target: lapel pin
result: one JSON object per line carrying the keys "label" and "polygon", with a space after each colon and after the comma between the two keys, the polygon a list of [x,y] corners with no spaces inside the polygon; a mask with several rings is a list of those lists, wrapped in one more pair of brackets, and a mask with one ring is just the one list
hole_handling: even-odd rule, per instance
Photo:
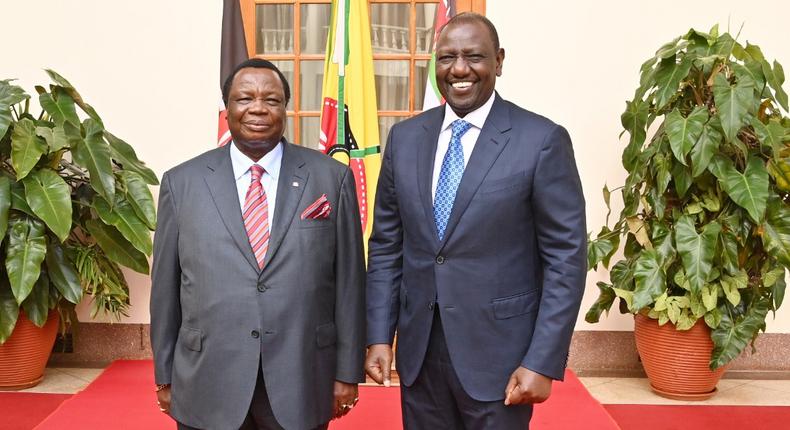
{"label": "lapel pin", "polygon": [[299,185],[299,183],[297,182],[293,182],[292,185],[294,187],[298,187]]}

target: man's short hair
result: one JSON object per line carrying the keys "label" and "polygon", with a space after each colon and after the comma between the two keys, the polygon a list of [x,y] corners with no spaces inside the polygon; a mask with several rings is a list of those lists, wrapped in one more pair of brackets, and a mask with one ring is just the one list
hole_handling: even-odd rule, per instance
{"label": "man's short hair", "polygon": [[263,68],[275,71],[281,80],[283,87],[286,106],[290,99],[290,87],[288,82],[284,75],[274,63],[260,58],[252,58],[242,62],[237,65],[226,79],[222,88],[222,95],[223,101],[226,106],[228,105],[229,94],[233,80],[238,72],[242,69],[247,68]]}
{"label": "man's short hair", "polygon": [[484,24],[488,29],[496,52],[500,50],[500,45],[498,33],[493,23],[485,16],[474,12],[463,12],[454,16],[440,28],[440,33],[446,28],[453,24],[473,22],[479,22]]}

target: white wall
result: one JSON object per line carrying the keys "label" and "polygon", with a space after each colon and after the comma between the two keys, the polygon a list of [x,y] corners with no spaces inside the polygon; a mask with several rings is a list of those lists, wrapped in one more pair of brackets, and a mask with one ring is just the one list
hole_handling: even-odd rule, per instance
{"label": "white wall", "polygon": [[[172,166],[214,146],[216,135],[221,1],[141,0],[130,2],[92,0],[70,1],[25,0],[0,4],[2,52],[0,79],[15,77],[31,92],[32,85],[47,82],[41,68],[53,68],[71,81],[100,114],[109,130],[133,144],[139,154],[159,175]],[[790,7],[784,0],[768,0],[757,3],[724,0],[666,1],[650,4],[634,0],[574,1],[567,0],[541,1],[487,0],[487,14],[499,29],[502,45],[506,50],[504,74],[496,86],[503,96],[527,108],[543,114],[566,126],[574,139],[579,168],[586,191],[589,229],[603,225],[605,210],[599,193],[604,183],[617,187],[625,178],[619,159],[623,144],[617,140],[620,132],[619,116],[638,82],[638,66],[662,44],[694,26],[706,32],[716,22],[726,31],[728,20],[734,33],[745,22],[740,41],[751,40],[759,44],[768,57],[780,60],[790,71],[790,47],[784,30]],[[591,272],[578,330],[631,330],[631,318],[614,313],[595,326],[583,323],[583,313],[598,295],[595,283],[605,275]],[[132,312],[126,323],[148,322],[149,278],[127,272],[132,289]],[[769,324],[769,331],[790,333],[790,303]],[[85,308],[79,314],[87,320]]]}
{"label": "white wall", "polygon": [[[722,33],[729,28],[734,37],[743,23],[739,42],[751,41],[759,45],[769,60],[775,59],[790,69],[790,46],[788,42],[787,19],[790,15],[790,4],[785,0],[750,2],[727,0],[666,0],[658,2],[627,0],[584,1],[580,0],[526,1],[488,0],[486,15],[496,24],[506,54],[502,76],[496,86],[501,95],[526,108],[540,113],[567,127],[574,141],[574,147],[587,202],[588,230],[597,232],[605,221],[606,210],[600,193],[605,182],[610,189],[624,184],[625,172],[620,162],[620,155],[627,141],[617,140],[621,131],[620,116],[638,84],[640,65],[665,43],[686,32],[692,27],[706,32],[717,22]],[[620,315],[615,308],[609,317],[594,325],[584,322],[584,314],[597,297],[596,281],[608,279],[606,273],[589,272],[587,290],[576,329],[585,330],[631,330],[633,325],[632,316]],[[769,318],[767,331],[790,332],[790,304],[785,304],[774,321]],[[612,195],[613,204],[619,196]]]}

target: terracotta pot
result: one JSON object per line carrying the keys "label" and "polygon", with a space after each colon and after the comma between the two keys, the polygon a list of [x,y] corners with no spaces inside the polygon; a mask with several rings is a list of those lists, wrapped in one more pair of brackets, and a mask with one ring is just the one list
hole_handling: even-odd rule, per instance
{"label": "terracotta pot", "polygon": [[681,400],[705,400],[716,393],[716,385],[724,372],[726,365],[712,371],[709,367],[713,346],[709,328],[701,318],[689,331],[678,331],[671,322],[659,327],[658,321],[642,315],[635,315],[635,336],[638,351],[653,391],[664,397]]}
{"label": "terracotta pot", "polygon": [[42,328],[37,327],[20,311],[17,323],[10,337],[4,344],[0,345],[0,390],[20,390],[34,386],[41,382],[46,364],[50,356],[58,329],[59,315],[57,311],[50,311],[47,321]]}

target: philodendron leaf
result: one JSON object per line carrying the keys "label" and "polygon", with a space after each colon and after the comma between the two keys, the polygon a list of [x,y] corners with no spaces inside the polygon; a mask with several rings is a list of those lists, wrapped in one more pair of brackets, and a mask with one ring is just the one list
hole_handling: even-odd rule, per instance
{"label": "philodendron leaf", "polygon": [[788,96],[782,87],[785,78],[783,69],[780,63],[774,60],[773,67],[773,71],[767,61],[763,61],[762,65],[763,71],[766,76],[768,82],[774,91],[776,100],[787,112],[788,108]]}
{"label": "philodendron leaf", "polygon": [[12,121],[13,121],[13,117],[10,110],[6,107],[0,106],[0,138],[2,138],[6,133]]}
{"label": "philodendron leaf", "polygon": [[748,309],[743,319],[739,321],[733,321],[728,311],[722,309],[720,323],[717,328],[712,330],[711,337],[714,343],[714,347],[710,364],[711,370],[720,367],[738,357],[752,339],[757,335],[759,330],[764,327],[765,321],[770,305],[765,298],[755,298],[752,304]]}
{"label": "philodendron leaf", "polygon": [[780,198],[772,198],[768,203],[768,207],[765,221],[761,224],[763,245],[768,253],[786,268],[790,268],[790,209]]}
{"label": "philodendron leaf", "polygon": [[115,262],[143,274],[148,274],[149,268],[147,259],[145,255],[134,247],[118,230],[99,221],[95,220],[88,220],[86,223],[87,230],[110,259]]}
{"label": "philodendron leaf", "polygon": [[67,238],[71,230],[72,222],[72,211],[70,189],[63,179],[53,170],[43,168],[33,172],[22,181],[24,185],[27,203],[36,215],[43,220],[62,242]]}
{"label": "philodendron leaf", "polygon": [[22,303],[30,293],[41,272],[40,268],[46,254],[45,225],[39,221],[23,217],[10,220],[5,266],[12,290],[18,303]]}
{"label": "philodendron leaf", "polygon": [[734,166],[732,161],[718,154],[708,168],[716,176],[731,199],[747,211],[754,222],[760,223],[765,213],[766,205],[769,194],[769,175],[763,161],[756,157],[749,157],[744,173],[739,172]]}
{"label": "philodendron leaf", "polygon": [[736,85],[731,85],[724,75],[721,73],[716,75],[713,87],[714,99],[718,110],[718,114],[726,137],[729,141],[736,141],[739,130],[748,122],[747,114],[749,109],[755,101],[753,96],[754,82],[750,79],[742,76]]}
{"label": "philodendron leaf", "polygon": [[688,59],[684,59],[677,65],[676,58],[673,54],[673,56],[663,59],[660,63],[656,71],[656,84],[657,90],[655,96],[656,110],[661,110],[679,91],[682,80],[686,78],[692,65],[692,61]]}
{"label": "philodendron leaf", "polygon": [[117,198],[112,208],[101,196],[95,196],[93,203],[93,207],[105,224],[115,226],[122,235],[138,250],[147,255],[152,254],[152,243],[150,233],[146,225],[138,218],[130,204],[126,200],[121,198]]}
{"label": "philodendron leaf", "polygon": [[720,236],[719,246],[717,254],[721,265],[724,269],[730,273],[734,273],[738,271],[738,246],[736,236],[730,231],[723,231]]}
{"label": "philodendron leaf", "polygon": [[65,299],[70,302],[76,304],[81,300],[83,293],[78,274],[74,265],[65,254],[61,245],[56,242],[50,242],[48,248],[45,261],[50,280]]}
{"label": "philodendron leaf", "polygon": [[773,150],[774,157],[778,157],[780,152],[786,147],[784,143],[786,131],[778,119],[771,119],[768,124],[764,124],[759,120],[753,117],[751,124],[755,130],[758,138],[763,145],[768,147]]}
{"label": "philodendron leaf", "polygon": [[139,218],[143,220],[150,230],[156,229],[156,212],[152,194],[145,181],[139,174],[131,171],[121,171],[119,174],[127,192],[127,200],[132,207]]}
{"label": "philodendron leaf", "polygon": [[692,175],[695,179],[706,170],[721,143],[722,136],[716,129],[709,125],[705,125],[697,141],[691,149],[691,159]]}
{"label": "philodendron leaf", "polygon": [[30,118],[24,118],[16,123],[13,131],[11,144],[12,148],[11,155],[11,163],[16,172],[17,180],[24,178],[36,164],[40,158],[42,154],[46,153],[48,148],[44,140],[37,136],[35,123]]}
{"label": "philodendron leaf", "polygon": [[36,217],[32,210],[27,203],[25,196],[25,192],[24,187],[21,182],[11,182],[11,209],[17,210],[25,213],[31,216]]}
{"label": "philodendron leaf", "polygon": [[585,316],[585,320],[589,323],[595,323],[599,322],[601,314],[604,312],[608,313],[616,297],[616,295],[611,286],[603,282],[598,282],[597,285],[599,289],[599,296],[595,303],[589,309]]}
{"label": "philodendron leaf", "polygon": [[704,124],[708,119],[708,113],[706,108],[702,107],[696,107],[685,119],[677,108],[667,115],[666,124],[666,129],[672,151],[677,160],[686,165],[686,156],[691,150],[702,134]]}
{"label": "philodendron leaf", "polygon": [[38,126],[36,129],[36,134],[45,139],[49,147],[49,152],[55,152],[65,147],[69,146],[69,141],[62,126],[56,126],[52,128],[44,126]]}
{"label": "philodendron leaf", "polygon": [[621,122],[624,128],[629,132],[631,141],[635,141],[640,147],[644,142],[646,138],[647,118],[648,120],[649,107],[647,103],[641,100],[637,99],[626,103],[626,110],[621,116]]}
{"label": "philodendron leaf", "polygon": [[597,270],[597,264],[601,262],[614,251],[614,245],[609,239],[597,239],[593,240],[588,240],[587,245],[588,267]]}
{"label": "philodendron leaf", "polygon": [[104,141],[102,137],[103,130],[99,124],[91,119],[86,119],[83,124],[85,128],[85,139],[73,142],[72,153],[77,164],[85,168],[89,171],[91,180],[91,187],[109,202],[114,202],[115,183],[110,154],[110,148]]}
{"label": "philodendron leaf", "polygon": [[64,122],[68,122],[76,126],[80,124],[75,107],[75,103],[72,97],[61,88],[56,87],[53,93],[44,93],[39,95],[39,102],[46,112],[50,114],[56,125],[62,126]]}
{"label": "philodendron leaf", "polygon": [[655,299],[662,295],[667,288],[666,281],[666,275],[662,267],[658,253],[654,248],[643,252],[637,260],[634,272],[636,286],[634,292],[630,311],[636,312],[653,303]]}
{"label": "philodendron leaf", "polygon": [[703,228],[702,233],[698,234],[691,216],[684,215],[676,222],[675,231],[675,241],[692,294],[700,294],[703,286],[706,284],[708,275],[711,271],[717,242],[721,226],[715,221],[708,224]]}
{"label": "philodendron leaf", "polygon": [[29,98],[29,94],[28,96],[21,87],[11,84],[12,79],[6,79],[4,80],[0,80],[0,108],[6,108],[21,102]]}
{"label": "philodendron leaf", "polygon": [[29,295],[24,301],[21,306],[25,313],[32,323],[38,327],[43,327],[47,320],[49,309],[49,288],[50,290],[49,280],[46,272],[42,271]]}
{"label": "philodendron leaf", "polygon": [[50,69],[45,69],[45,71],[50,77],[54,81],[61,86],[64,91],[67,92],[77,105],[81,107],[83,111],[87,113],[90,117],[103,126],[103,123],[93,107],[83,101],[83,99],[70,82],[57,73]]}
{"label": "philodendron leaf", "polygon": [[0,175],[0,242],[2,242],[7,230],[9,213],[11,206],[11,179],[1,174]]}
{"label": "philodendron leaf", "polygon": [[19,307],[10,288],[7,283],[4,273],[0,272],[0,344],[3,344],[10,336],[13,331],[17,321],[19,312]]}
{"label": "philodendron leaf", "polygon": [[158,185],[159,183],[156,174],[137,158],[135,151],[129,144],[110,133],[105,130],[103,135],[111,147],[112,158],[126,170],[132,171],[138,173],[148,185]]}

